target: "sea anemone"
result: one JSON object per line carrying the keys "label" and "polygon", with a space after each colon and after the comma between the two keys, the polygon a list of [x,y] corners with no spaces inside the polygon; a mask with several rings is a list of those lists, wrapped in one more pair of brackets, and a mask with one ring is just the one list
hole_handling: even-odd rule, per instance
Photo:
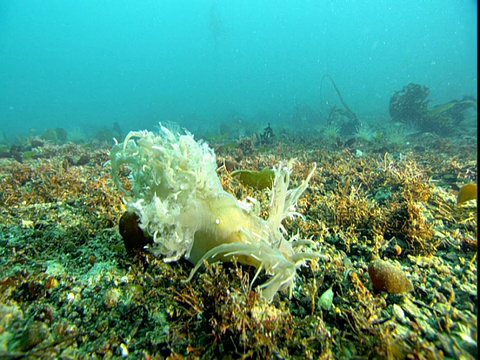
{"label": "sea anemone", "polygon": [[[272,277],[259,287],[263,296],[270,302],[280,289],[292,291],[296,275],[296,269],[308,260],[320,257],[320,253],[306,250],[306,246],[315,246],[313,241],[300,239],[296,236],[288,236],[282,224],[285,217],[302,216],[295,212],[295,204],[305,190],[315,170],[315,165],[304,181],[296,188],[288,189],[293,162],[282,163],[273,169],[274,177],[271,191],[268,220],[258,216],[259,204],[255,201],[240,201],[224,190],[216,172],[216,159],[213,151],[205,142],[197,142],[190,133],[179,135],[162,126],[158,135],[148,131],[130,132],[122,143],[116,145],[112,148],[110,156],[113,178],[118,187],[127,195],[127,209],[138,216],[141,230],[154,239],[149,251],[169,262],[185,257],[195,265],[188,279],[189,281],[206,259],[227,261],[234,257],[241,263],[254,266],[258,269],[252,283],[262,270]],[[131,170],[128,179],[121,178],[123,166]],[[129,190],[123,185],[125,181],[130,183]]]}

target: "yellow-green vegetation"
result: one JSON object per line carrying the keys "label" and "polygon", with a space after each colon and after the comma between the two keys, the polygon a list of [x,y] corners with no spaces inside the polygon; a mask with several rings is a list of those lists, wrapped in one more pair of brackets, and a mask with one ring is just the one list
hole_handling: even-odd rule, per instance
{"label": "yellow-green vegetation", "polygon": [[236,170],[231,172],[230,174],[234,179],[238,180],[241,184],[245,186],[250,186],[259,189],[271,188],[274,180],[275,174],[273,170],[268,168],[259,171],[251,170]]}
{"label": "yellow-green vegetation", "polygon": [[472,183],[470,183],[461,187],[458,193],[457,198],[457,205],[460,205],[468,201],[477,199],[477,185]]}

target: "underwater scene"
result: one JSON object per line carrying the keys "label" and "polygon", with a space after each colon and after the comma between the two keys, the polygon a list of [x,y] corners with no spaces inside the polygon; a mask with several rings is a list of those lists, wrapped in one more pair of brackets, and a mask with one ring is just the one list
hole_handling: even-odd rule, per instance
{"label": "underwater scene", "polygon": [[478,273],[477,2],[472,0],[413,1],[311,0],[63,0],[1,0],[0,5],[0,359],[478,359]]}

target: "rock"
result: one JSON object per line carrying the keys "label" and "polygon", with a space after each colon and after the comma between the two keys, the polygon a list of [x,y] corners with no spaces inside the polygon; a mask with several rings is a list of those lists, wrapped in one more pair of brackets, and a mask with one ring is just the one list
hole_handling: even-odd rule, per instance
{"label": "rock", "polygon": [[368,272],[374,289],[378,291],[386,291],[390,293],[401,293],[413,290],[413,285],[401,269],[386,261],[382,260],[376,260],[371,262],[368,268]]}

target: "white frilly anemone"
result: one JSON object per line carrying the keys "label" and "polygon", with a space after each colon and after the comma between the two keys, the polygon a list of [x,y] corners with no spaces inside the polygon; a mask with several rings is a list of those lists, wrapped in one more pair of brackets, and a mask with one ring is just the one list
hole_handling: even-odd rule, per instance
{"label": "white frilly anemone", "polygon": [[[116,144],[109,153],[114,182],[127,196],[127,209],[138,214],[142,230],[153,238],[153,245],[148,249],[156,255],[163,257],[165,262],[174,261],[184,257],[196,265],[187,280],[188,282],[206,260],[216,260],[227,261],[234,257],[241,263],[254,266],[258,269],[252,284],[262,270],[272,277],[259,287],[263,296],[270,302],[279,290],[288,290],[290,294],[294,286],[297,268],[309,260],[321,257],[319,253],[307,249],[316,245],[313,241],[300,239],[296,236],[288,236],[281,222],[287,217],[302,216],[295,211],[296,202],[306,189],[315,170],[315,166],[297,188],[288,189],[293,161],[274,167],[274,179],[268,211],[269,215],[266,220],[258,216],[258,205],[253,202],[240,201],[223,189],[216,171],[217,165],[214,152],[206,143],[194,140],[194,136],[187,132],[180,136],[161,125],[159,133],[146,131],[130,132],[122,143]],[[129,190],[124,188],[120,174],[123,165],[129,168]]]}

